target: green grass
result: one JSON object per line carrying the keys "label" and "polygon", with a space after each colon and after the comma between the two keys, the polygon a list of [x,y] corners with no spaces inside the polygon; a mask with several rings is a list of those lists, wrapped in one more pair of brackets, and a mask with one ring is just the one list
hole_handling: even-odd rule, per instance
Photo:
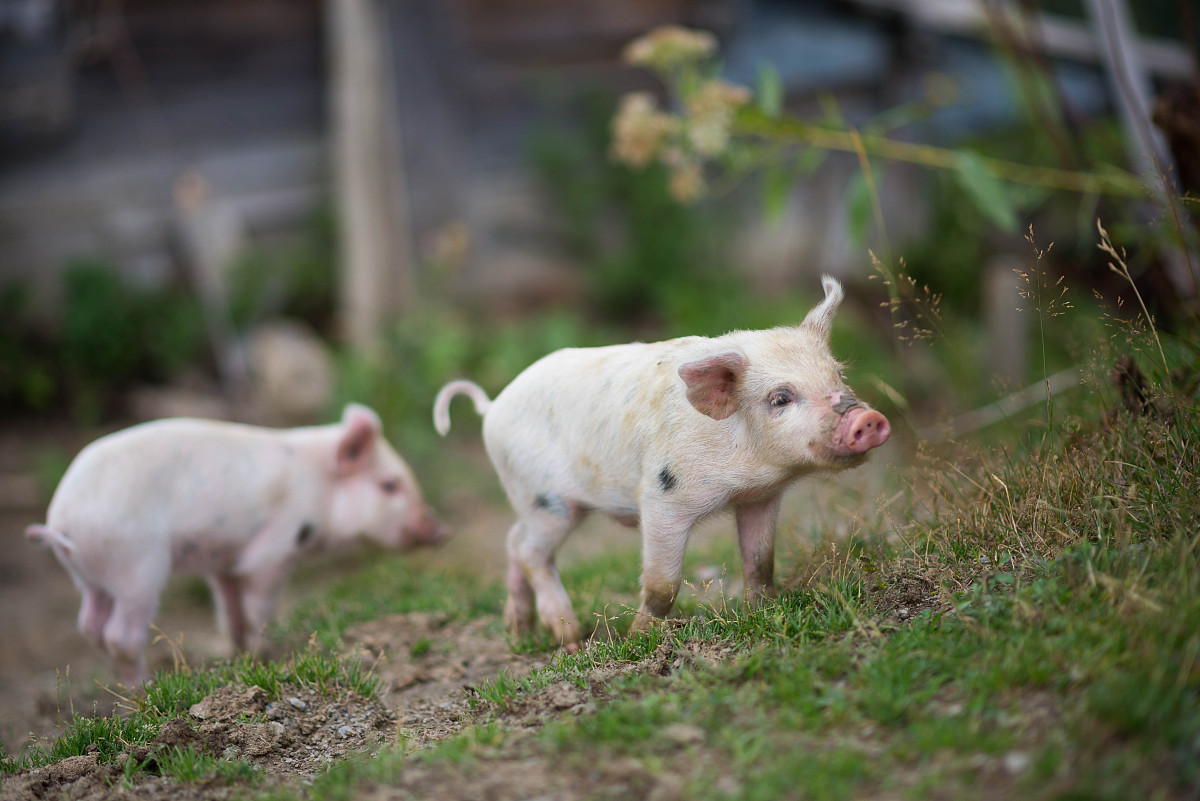
{"label": "green grass", "polygon": [[192,746],[185,747],[177,745],[159,750],[153,757],[160,775],[172,777],[184,784],[193,784],[203,781],[216,781],[223,784],[232,784],[241,782],[252,783],[258,779],[259,775],[252,765],[244,760],[233,760],[218,758],[198,751]]}
{"label": "green grass", "polygon": [[[635,761],[653,777],[674,776],[688,798],[1022,797],[1183,799],[1200,793],[1200,421],[1193,396],[1179,396],[1173,422],[1099,414],[1104,394],[1058,404],[1055,428],[1033,428],[996,450],[922,457],[893,526],[867,521],[851,537],[780,557],[780,574],[794,589],[755,609],[735,600],[684,601],[678,620],[626,636],[640,566],[636,542],[566,566],[562,576],[584,621],[601,627],[585,651],[559,654],[547,635],[512,643],[516,650],[553,654],[547,666],[522,677],[503,674],[474,688],[472,716],[462,733],[415,755],[399,749],[333,766],[307,790],[313,800],[355,798],[365,786],[401,782],[412,759],[429,771],[485,771],[498,759],[539,759],[587,780],[600,764]],[[151,742],[159,726],[223,683],[255,684],[277,698],[285,685],[300,684],[326,692],[375,693],[378,685],[357,663],[343,663],[331,654],[349,626],[387,614],[426,611],[461,620],[499,617],[504,590],[465,573],[420,570],[389,556],[295,612],[278,631],[311,644],[284,664],[241,660],[209,669],[161,674],[127,719],[78,718],[53,747],[5,762],[6,771],[86,751],[93,744],[109,762],[131,744]],[[218,775],[240,783],[246,768],[182,751],[164,754],[157,768],[185,782]],[[585,710],[560,715],[543,712],[527,735],[540,692],[564,680],[594,698]],[[930,588],[937,602],[902,621],[890,614],[908,578]],[[713,563],[737,572],[733,539],[689,553],[686,572]],[[442,646],[425,638],[410,647],[413,659]]]}
{"label": "green grass", "polygon": [[326,648],[337,648],[348,627],[387,615],[417,612],[438,612],[454,619],[471,619],[494,613],[503,606],[503,590],[499,583],[482,583],[468,572],[433,572],[416,568],[401,556],[384,555],[355,575],[336,584],[323,597],[302,604],[273,630],[283,640],[302,641],[311,638]]}
{"label": "green grass", "polygon": [[[1200,423],[1194,408],[1179,406],[1173,426],[1120,416],[1104,429],[1060,410],[1061,427],[1008,449],[958,462],[929,461],[926,474],[937,476],[909,506],[915,511],[895,542],[868,536],[847,544],[795,590],[755,610],[738,603],[695,604],[681,620],[629,637],[595,638],[585,652],[557,655],[548,667],[518,679],[505,674],[476,688],[477,725],[420,757],[429,764],[469,765],[486,772],[488,763],[518,749],[504,722],[546,687],[564,680],[602,696],[586,714],[553,717],[532,740],[537,757],[581,775],[616,758],[634,759],[653,773],[679,773],[688,797],[841,799],[878,794],[904,798],[975,795],[1041,798],[1182,798],[1200,791]],[[563,570],[579,610],[604,611],[605,600],[629,591],[627,574],[637,569],[636,557],[617,551]],[[889,584],[907,573],[930,579],[944,602],[899,624],[883,614]],[[719,644],[734,650],[732,659],[684,661],[669,677],[604,668],[651,659],[665,645],[672,658]]]}
{"label": "green grass", "polygon": [[[111,763],[132,746],[151,744],[166,721],[185,715],[190,707],[218,689],[231,684],[260,687],[275,701],[290,688],[308,688],[330,698],[347,692],[369,697],[378,697],[379,682],[359,660],[344,659],[312,642],[307,648],[296,652],[287,660],[267,663],[249,655],[194,670],[186,667],[171,671],[159,671],[132,701],[132,708],[112,716],[77,716],[67,724],[60,736],[47,747],[36,745],[26,748],[20,755],[0,760],[0,776],[95,751],[99,762]],[[201,769],[206,777],[232,782],[242,778],[247,766],[193,752],[165,757],[170,765],[177,765],[182,775],[191,776]],[[127,780],[131,771],[160,769],[165,773],[177,775],[161,761],[143,760],[141,767],[124,766]]]}

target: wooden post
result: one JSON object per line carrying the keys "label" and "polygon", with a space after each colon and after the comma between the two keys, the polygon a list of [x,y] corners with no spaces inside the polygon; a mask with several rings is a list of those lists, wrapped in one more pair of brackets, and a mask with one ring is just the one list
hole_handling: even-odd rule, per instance
{"label": "wooden post", "polygon": [[[1102,57],[1108,73],[1132,166],[1153,189],[1157,206],[1168,208],[1173,201],[1167,195],[1167,188],[1163,184],[1174,171],[1172,159],[1163,137],[1151,124],[1150,77],[1144,66],[1139,40],[1131,21],[1125,0],[1088,0],[1088,5],[1101,47]],[[1167,275],[1174,288],[1183,298],[1195,298],[1197,290],[1197,277],[1194,273],[1195,256],[1165,242],[1161,251]],[[1147,217],[1158,217],[1158,209],[1150,208]]]}
{"label": "wooden post", "polygon": [[378,351],[385,322],[412,302],[414,288],[406,198],[403,191],[402,164],[387,26],[379,0],[326,0],[329,51],[334,179],[340,222],[340,313],[342,334],[351,345],[369,352]]}

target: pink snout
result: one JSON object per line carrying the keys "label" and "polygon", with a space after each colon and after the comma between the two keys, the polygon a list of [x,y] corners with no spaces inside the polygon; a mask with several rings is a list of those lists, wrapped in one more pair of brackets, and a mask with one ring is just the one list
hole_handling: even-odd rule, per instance
{"label": "pink snout", "polygon": [[890,424],[885,416],[880,412],[859,407],[855,407],[846,411],[834,434],[834,448],[848,454],[862,454],[885,443],[891,434]]}
{"label": "pink snout", "polygon": [[450,536],[450,527],[439,519],[435,513],[427,506],[422,507],[415,521],[407,527],[404,533],[404,547],[413,547],[439,545]]}

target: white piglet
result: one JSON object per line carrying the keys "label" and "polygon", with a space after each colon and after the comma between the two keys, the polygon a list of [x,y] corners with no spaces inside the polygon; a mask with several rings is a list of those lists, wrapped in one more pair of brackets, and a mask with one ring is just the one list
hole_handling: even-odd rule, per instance
{"label": "white piglet", "polygon": [[74,459],[53,496],[45,523],[27,528],[28,539],[50,546],[82,594],[78,630],[111,656],[121,681],[131,686],[146,679],[145,645],[162,590],[171,573],[205,574],[213,592],[219,624],[239,649],[256,648],[294,562],[303,554],[365,537],[385,547],[403,549],[440,542],[448,531],[425,503],[410,468],[383,437],[380,419],[371,409],[351,403],[338,424],[290,429],[271,429],[218,421],[167,419],[134,426],[92,442]]}
{"label": "white piglet", "polygon": [[856,467],[891,435],[886,417],[854,398],[829,347],[831,323],[844,294],[839,282],[824,277],[825,298],[798,326],[730,333],[718,338],[688,337],[663,342],[555,351],[526,369],[492,401],[472,381],[452,381],[438,393],[434,410],[435,427],[444,435],[450,428],[449,405],[454,396],[465,393],[483,416],[485,446],[518,519],[509,532],[506,620],[519,633],[532,627],[534,612],[564,646],[574,651],[583,633],[554,565],[554,555],[563,538],[590,511],[604,512],[631,526],[640,525],[643,537],[642,595],[634,630],[670,612],[680,586],[684,554],[691,530],[701,519],[730,508],[735,512],[747,592],[760,598],[774,595],[774,530],[781,497],[788,486],[808,473]]}

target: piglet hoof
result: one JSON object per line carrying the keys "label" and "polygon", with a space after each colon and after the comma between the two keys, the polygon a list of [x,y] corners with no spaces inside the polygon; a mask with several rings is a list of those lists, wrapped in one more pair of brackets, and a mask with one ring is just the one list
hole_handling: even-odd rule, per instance
{"label": "piglet hoof", "polygon": [[778,596],[778,590],[772,585],[766,586],[752,586],[747,588],[745,592],[745,601],[749,608],[753,609],[757,609],[767,604]]}
{"label": "piglet hoof", "polygon": [[648,631],[657,625],[661,625],[662,619],[645,612],[639,610],[635,615],[629,630],[630,634],[643,631]]}
{"label": "piglet hoof", "polygon": [[522,638],[528,636],[534,631],[534,624],[533,620],[530,616],[522,614],[511,614],[506,611],[504,618],[506,628],[513,637]]}

